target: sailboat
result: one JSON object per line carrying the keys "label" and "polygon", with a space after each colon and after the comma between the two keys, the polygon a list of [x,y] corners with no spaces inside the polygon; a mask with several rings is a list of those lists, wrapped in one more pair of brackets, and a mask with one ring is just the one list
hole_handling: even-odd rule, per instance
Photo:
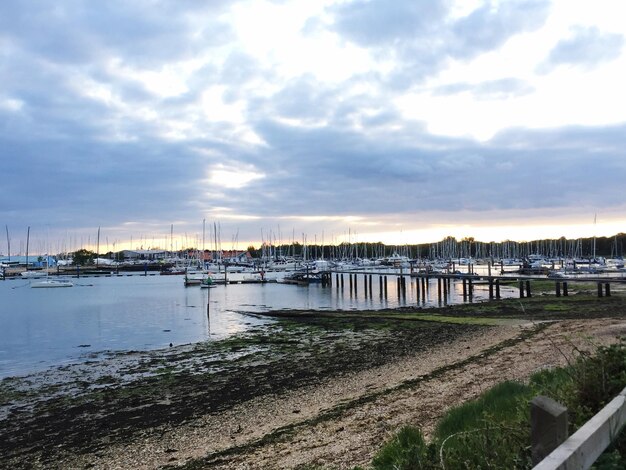
{"label": "sailboat", "polygon": [[62,279],[49,279],[49,273],[50,255],[46,253],[46,262],[45,279],[36,281],[31,281],[30,286],[32,288],[50,288],[71,287],[74,285],[70,280]]}
{"label": "sailboat", "polygon": [[30,279],[33,278],[41,278],[46,277],[46,273],[42,271],[29,270],[29,245],[30,229],[30,225],[27,229],[26,252],[26,271],[21,272],[20,275],[21,277]]}
{"label": "sailboat", "polygon": [[69,280],[59,279],[51,279],[47,278],[43,280],[31,282],[30,287],[33,288],[49,288],[68,287],[72,287],[73,283]]}

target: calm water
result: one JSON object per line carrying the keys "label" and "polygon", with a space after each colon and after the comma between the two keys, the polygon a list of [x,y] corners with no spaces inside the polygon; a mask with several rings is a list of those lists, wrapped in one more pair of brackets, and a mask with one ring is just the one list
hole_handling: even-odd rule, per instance
{"label": "calm water", "polygon": [[[31,289],[27,280],[0,281],[0,377],[19,375],[53,366],[86,359],[90,354],[107,351],[160,349],[172,343],[176,345],[223,338],[269,321],[241,313],[265,311],[273,309],[339,309],[392,308],[404,305],[439,305],[436,280],[431,282],[426,298],[417,299],[416,282],[407,280],[407,297],[398,297],[394,276],[388,276],[388,298],[380,298],[378,276],[373,275],[373,292],[366,299],[362,274],[358,278],[358,292],[351,295],[346,274],[343,291],[335,286],[323,288],[318,284],[305,287],[280,284],[255,284],[220,286],[212,289],[185,288],[180,276],[155,276],[89,277],[74,279],[74,287],[55,289]],[[447,303],[462,302],[461,283],[454,283]],[[485,288],[477,287],[473,301],[484,299],[487,295]]]}

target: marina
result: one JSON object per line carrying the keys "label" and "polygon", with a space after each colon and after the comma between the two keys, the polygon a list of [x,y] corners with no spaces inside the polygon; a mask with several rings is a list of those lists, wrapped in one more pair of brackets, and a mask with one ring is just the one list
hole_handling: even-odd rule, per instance
{"label": "marina", "polygon": [[[350,270],[285,272],[244,272],[212,273],[215,279],[209,289],[202,289],[202,280],[190,284],[180,275],[162,276],[155,272],[85,274],[73,276],[25,279],[17,276],[0,283],[0,290],[3,306],[0,315],[0,377],[22,374],[65,363],[87,361],[109,352],[158,349],[176,345],[223,339],[272,320],[255,315],[274,310],[312,310],[347,311],[393,309],[405,307],[434,307],[499,299],[533,296],[533,283],[551,284],[555,296],[566,296],[581,284],[597,286],[597,296],[611,296],[611,285],[626,283],[623,273],[608,273],[601,276],[573,275],[554,278],[506,273],[493,275],[491,265],[468,265],[467,272],[439,273],[385,266],[374,266]],[[72,289],[30,289],[34,287],[67,287]]]}
{"label": "marina", "polygon": [[[277,283],[219,285],[215,288],[184,287],[181,276],[88,276],[72,279],[75,287],[67,289],[30,289],[30,282],[18,278],[0,283],[0,296],[3,305],[0,314],[0,376],[10,376],[76,361],[86,361],[108,351],[146,350],[224,338],[270,320],[257,318],[253,313],[284,309],[352,310],[396,308],[408,305],[438,306],[434,279],[426,296],[417,294],[416,282],[407,281],[408,288],[404,295],[397,296],[396,279],[388,279],[388,296],[374,288],[367,297],[360,292],[315,284],[303,287]],[[457,283],[449,295],[449,302],[462,302],[462,293]],[[480,288],[473,299],[479,301],[487,297],[488,293]],[[504,295],[514,296],[514,289],[508,289]]]}

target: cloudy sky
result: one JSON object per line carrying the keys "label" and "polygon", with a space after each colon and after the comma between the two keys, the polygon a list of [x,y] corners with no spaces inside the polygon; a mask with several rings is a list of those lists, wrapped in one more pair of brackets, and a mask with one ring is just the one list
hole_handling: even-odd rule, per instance
{"label": "cloudy sky", "polygon": [[[99,226],[107,244],[143,246],[167,245],[172,224],[177,245],[200,239],[204,219],[208,228],[219,222],[222,244],[256,242],[269,237],[331,242],[346,239],[403,244],[437,240],[447,235],[490,240],[609,235],[626,230],[626,3],[621,0],[512,0],[508,1],[432,0],[209,0],[106,0],[2,0],[0,10],[0,223],[8,227],[15,252],[30,225],[32,235],[50,243],[82,244],[94,240]],[[0,237],[0,252],[6,252],[6,238]]]}

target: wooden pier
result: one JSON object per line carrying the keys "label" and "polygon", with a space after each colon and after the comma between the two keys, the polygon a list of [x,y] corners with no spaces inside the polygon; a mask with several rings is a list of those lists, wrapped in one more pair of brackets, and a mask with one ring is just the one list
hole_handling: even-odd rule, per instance
{"label": "wooden pier", "polygon": [[472,300],[476,286],[488,286],[488,296],[490,300],[501,299],[501,289],[502,285],[518,287],[520,298],[532,297],[533,293],[532,286],[534,282],[553,282],[556,297],[568,296],[572,286],[580,283],[589,284],[595,284],[598,297],[611,296],[611,284],[626,284],[626,278],[590,276],[580,277],[561,277],[555,278],[539,275],[482,275],[474,273],[461,274],[457,273],[434,273],[406,272],[398,271],[327,271],[319,274],[330,281],[326,285],[332,285],[332,280],[334,275],[337,289],[344,290],[344,276],[348,276],[349,291],[356,296],[359,288],[359,284],[363,285],[365,298],[372,295],[372,276],[379,276],[379,294],[387,297],[387,278],[395,275],[398,296],[406,296],[407,286],[406,278],[416,280],[416,299],[424,298],[430,288],[431,280],[437,284],[437,298],[446,300],[452,289],[452,282],[461,283],[463,300]]}

